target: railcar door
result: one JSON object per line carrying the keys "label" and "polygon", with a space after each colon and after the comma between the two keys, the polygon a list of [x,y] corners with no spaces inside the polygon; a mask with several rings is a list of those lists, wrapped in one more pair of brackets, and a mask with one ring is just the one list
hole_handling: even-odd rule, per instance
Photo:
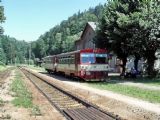
{"label": "railcar door", "polygon": [[75,53],[75,60],[74,58],[75,62],[74,61],[75,65],[76,77],[78,74],[78,70],[79,72],[78,67],[80,63],[80,53]]}

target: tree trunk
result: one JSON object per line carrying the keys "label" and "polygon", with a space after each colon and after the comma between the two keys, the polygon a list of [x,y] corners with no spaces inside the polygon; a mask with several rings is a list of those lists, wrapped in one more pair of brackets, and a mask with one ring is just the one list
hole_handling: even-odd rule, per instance
{"label": "tree trunk", "polygon": [[122,58],[122,63],[123,61],[122,66],[122,75],[125,75],[125,70],[127,69],[125,69],[127,61],[127,57],[123,57],[125,58]]}
{"label": "tree trunk", "polygon": [[148,76],[152,78],[156,76],[156,71],[154,69],[154,63],[156,59],[155,54],[155,52],[150,51],[149,53],[151,54],[147,56],[147,70]]}
{"label": "tree trunk", "polygon": [[148,64],[147,68],[147,72],[150,78],[151,77],[155,77],[154,68],[154,61],[156,60],[152,59],[149,59],[148,57],[147,62],[147,66]]}
{"label": "tree trunk", "polygon": [[138,70],[138,62],[140,59],[141,58],[137,55],[135,55],[134,66],[134,68],[137,72]]}

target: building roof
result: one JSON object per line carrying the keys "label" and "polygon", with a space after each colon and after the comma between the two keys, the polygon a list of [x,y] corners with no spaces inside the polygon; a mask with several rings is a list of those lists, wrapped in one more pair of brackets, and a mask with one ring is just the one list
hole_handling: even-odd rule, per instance
{"label": "building roof", "polygon": [[85,27],[81,35],[81,39],[82,38],[84,34],[87,29],[87,27],[91,27],[93,30],[94,32],[96,29],[96,22],[87,22]]}
{"label": "building roof", "polygon": [[75,43],[79,42],[80,40],[81,42],[81,39],[84,34],[84,32],[85,32],[87,27],[90,26],[93,30],[94,31],[95,31],[97,26],[96,23],[97,22],[87,22],[85,27],[83,31],[82,32],[80,39],[76,40]]}
{"label": "building roof", "polygon": [[96,26],[97,28],[96,22],[88,22],[88,24],[93,28],[91,29],[96,30]]}

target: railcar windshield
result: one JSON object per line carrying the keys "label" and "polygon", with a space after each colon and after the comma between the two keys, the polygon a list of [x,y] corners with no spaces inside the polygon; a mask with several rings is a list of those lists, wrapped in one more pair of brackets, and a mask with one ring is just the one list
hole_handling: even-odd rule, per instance
{"label": "railcar windshield", "polygon": [[81,56],[81,62],[85,64],[87,63],[91,64],[95,63],[95,64],[99,63],[97,64],[107,63],[107,54],[101,54],[97,53],[99,54],[89,53],[82,53]]}
{"label": "railcar windshield", "polygon": [[95,54],[96,63],[107,63],[107,54]]}
{"label": "railcar windshield", "polygon": [[89,64],[94,63],[95,63],[95,54],[93,53],[82,53],[81,56],[81,62],[85,64],[86,63],[91,63]]}

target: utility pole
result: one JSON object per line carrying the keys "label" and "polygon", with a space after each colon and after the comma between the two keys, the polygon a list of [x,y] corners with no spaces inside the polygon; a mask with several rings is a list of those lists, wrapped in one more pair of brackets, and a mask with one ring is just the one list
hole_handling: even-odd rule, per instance
{"label": "utility pole", "polygon": [[10,49],[9,47],[10,51],[10,62],[11,66],[13,62],[13,57],[12,53],[13,55],[12,45],[10,41]]}
{"label": "utility pole", "polygon": [[15,51],[14,56],[14,66],[16,66],[17,58],[17,53]]}
{"label": "utility pole", "polygon": [[28,65],[30,65],[31,55],[31,43],[29,43],[29,58]]}

